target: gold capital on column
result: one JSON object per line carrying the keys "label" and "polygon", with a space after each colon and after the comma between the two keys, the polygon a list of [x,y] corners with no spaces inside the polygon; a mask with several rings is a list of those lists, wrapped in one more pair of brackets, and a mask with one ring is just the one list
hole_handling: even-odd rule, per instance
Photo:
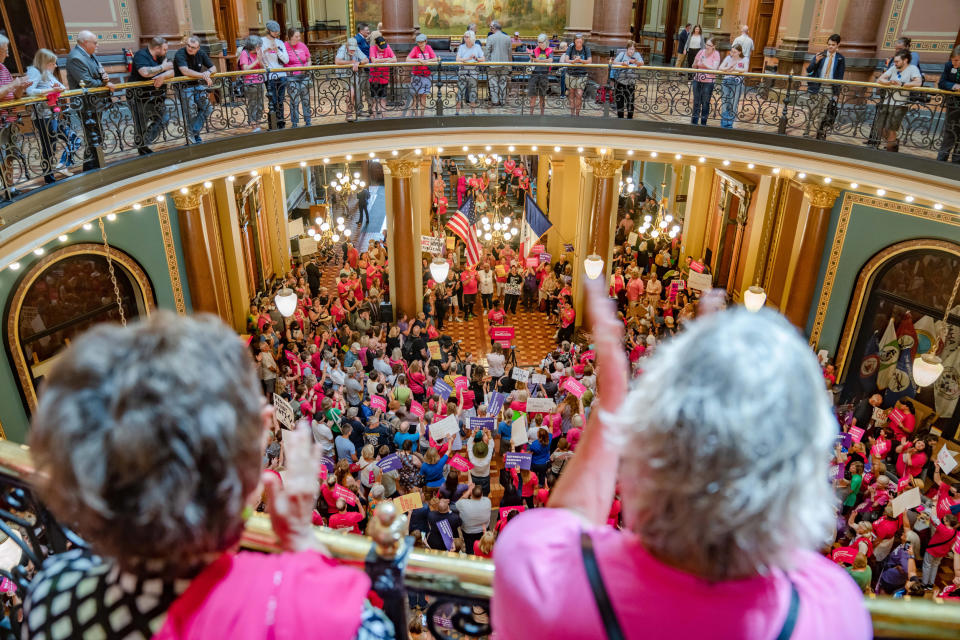
{"label": "gold capital on column", "polygon": [[586,162],[593,168],[594,173],[597,178],[612,178],[618,170],[622,168],[624,161],[605,157],[600,158],[586,158]]}
{"label": "gold capital on column", "polygon": [[803,185],[803,191],[805,195],[810,201],[813,207],[828,208],[832,207],[836,199],[840,193],[839,189],[810,184]]}
{"label": "gold capital on column", "polygon": [[199,208],[201,199],[209,190],[202,185],[194,185],[186,188],[186,194],[181,190],[174,192],[173,197],[175,205],[178,210],[187,210]]}
{"label": "gold capital on column", "polygon": [[410,178],[414,169],[418,166],[415,161],[401,159],[386,160],[386,165],[395,178]]}

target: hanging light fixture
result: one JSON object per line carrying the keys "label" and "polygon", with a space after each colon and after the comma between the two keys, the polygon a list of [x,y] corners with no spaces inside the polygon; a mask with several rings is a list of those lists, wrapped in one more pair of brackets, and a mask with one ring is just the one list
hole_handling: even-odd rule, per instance
{"label": "hanging light fixture", "polygon": [[435,282],[441,283],[445,281],[449,272],[449,265],[446,260],[438,256],[433,259],[430,265],[430,272]]}
{"label": "hanging light fixture", "polygon": [[297,302],[297,297],[293,290],[287,287],[284,287],[278,291],[274,299],[278,311],[285,317],[290,317],[295,313]]}
{"label": "hanging light fixture", "polygon": [[679,234],[681,229],[680,225],[675,222],[673,217],[667,209],[667,198],[665,194],[666,185],[665,182],[661,182],[659,203],[656,211],[644,215],[642,224],[638,227],[637,232],[640,236],[644,236],[653,239],[655,239],[665,234],[672,240]]}
{"label": "hanging light fixture", "polygon": [[[913,380],[920,387],[925,387],[934,383],[943,372],[944,368],[941,358],[931,353],[925,353],[916,357],[913,362]],[[945,346],[947,340],[948,318],[953,308],[960,283],[960,272],[958,272],[949,301],[946,306],[939,333],[939,342]]]}
{"label": "hanging light fixture", "polygon": [[756,285],[749,287],[745,292],[744,290],[743,299],[744,305],[748,311],[756,312],[763,308],[766,298],[766,294],[763,288]]}
{"label": "hanging light fixture", "polygon": [[584,262],[584,266],[587,277],[592,280],[596,279],[603,273],[604,262],[600,256],[595,253],[592,253],[585,258]]}

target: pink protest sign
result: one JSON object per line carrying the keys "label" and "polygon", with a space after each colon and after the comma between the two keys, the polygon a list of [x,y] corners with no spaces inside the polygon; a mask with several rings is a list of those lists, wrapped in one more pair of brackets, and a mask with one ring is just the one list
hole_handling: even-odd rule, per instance
{"label": "pink protest sign", "polygon": [[469,380],[464,376],[458,376],[454,381],[454,385],[455,389],[459,390],[463,390],[469,388]]}
{"label": "pink protest sign", "polygon": [[525,267],[536,267],[539,265],[539,261],[538,257],[532,256],[526,258],[525,263]]}
{"label": "pink protest sign", "polygon": [[902,423],[905,417],[904,413],[898,409],[892,409],[888,415],[888,420],[902,426]]}
{"label": "pink protest sign", "polygon": [[901,492],[911,485],[913,478],[911,475],[907,474],[902,477],[899,481],[897,487],[897,491]]}
{"label": "pink protest sign", "polygon": [[584,361],[590,361],[595,360],[595,350],[587,350],[582,353],[581,358]]}
{"label": "pink protest sign", "polygon": [[864,429],[854,426],[849,429],[849,433],[851,434],[853,442],[860,442],[864,433]]}
{"label": "pink protest sign", "polygon": [[831,556],[834,562],[852,564],[858,553],[858,549],[854,547],[839,547],[832,552]]}
{"label": "pink protest sign", "polygon": [[387,402],[385,398],[375,395],[370,397],[370,404],[373,409],[382,411],[386,411],[387,407]]}
{"label": "pink protest sign", "polygon": [[415,400],[411,400],[410,412],[415,415],[422,418],[425,414],[424,408],[419,402]]}
{"label": "pink protest sign", "polygon": [[891,445],[890,441],[880,440],[871,448],[871,455],[878,458],[883,458],[887,453],[890,449]]}
{"label": "pink protest sign", "polygon": [[459,471],[468,471],[473,468],[473,465],[466,459],[461,456],[453,456],[448,459],[448,463],[450,467]]}
{"label": "pink protest sign", "polygon": [[499,510],[499,519],[504,520],[510,512],[515,511],[521,513],[525,510],[525,506],[510,506],[506,507],[501,507]]}
{"label": "pink protest sign", "polygon": [[342,498],[348,504],[352,506],[356,504],[357,500],[355,495],[350,490],[345,487],[341,485],[337,484],[334,488],[334,493],[337,498]]}
{"label": "pink protest sign", "polygon": [[0,581],[0,593],[5,593],[10,594],[16,592],[16,585],[6,577],[3,577]]}
{"label": "pink protest sign", "polygon": [[698,273],[703,273],[704,269],[704,265],[701,262],[693,260],[690,264],[690,269]]}
{"label": "pink protest sign", "polygon": [[545,249],[543,244],[536,244],[531,247],[530,253],[538,255],[544,252]]}
{"label": "pink protest sign", "polygon": [[563,384],[563,388],[565,389],[575,396],[580,398],[586,390],[586,388],[583,384],[571,377],[566,379]]}
{"label": "pink protest sign", "polygon": [[490,332],[491,340],[499,344],[504,348],[508,348],[515,335],[515,329],[511,326],[503,326],[499,327],[491,327]]}

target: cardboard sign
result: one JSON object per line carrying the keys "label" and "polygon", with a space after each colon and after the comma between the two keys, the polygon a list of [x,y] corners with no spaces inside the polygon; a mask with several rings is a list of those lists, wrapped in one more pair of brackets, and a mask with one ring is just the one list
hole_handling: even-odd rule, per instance
{"label": "cardboard sign", "polygon": [[504,456],[504,467],[507,468],[530,469],[532,462],[532,453],[506,453]]}
{"label": "cardboard sign", "polygon": [[851,436],[854,443],[860,442],[864,433],[864,429],[854,426],[849,429],[849,433]]}
{"label": "cardboard sign", "polygon": [[552,257],[550,253],[541,253],[539,256],[539,262],[542,263],[548,264],[552,261]]}
{"label": "cardboard sign", "polygon": [[917,507],[921,505],[921,495],[918,487],[915,487],[893,499],[892,505],[895,517],[900,516],[905,510]]}
{"label": "cardboard sign", "polygon": [[539,263],[538,257],[534,256],[530,256],[525,259],[525,267],[537,267]]}
{"label": "cardboard sign", "polygon": [[448,463],[450,467],[459,471],[468,471],[473,468],[474,465],[465,458],[461,456],[453,456],[448,459]]}
{"label": "cardboard sign", "polygon": [[567,252],[574,252],[574,248],[573,244],[568,243],[564,243],[564,251]]}
{"label": "cardboard sign", "polygon": [[482,429],[486,429],[490,430],[494,429],[496,421],[494,417],[482,417],[470,416],[468,419],[468,425],[471,430]]}
{"label": "cardboard sign", "polygon": [[394,471],[403,467],[403,463],[399,456],[394,453],[383,458],[376,463],[379,468],[384,472]]}
{"label": "cardboard sign", "polygon": [[858,554],[858,547],[839,547],[832,552],[831,556],[834,562],[839,563],[852,564]]}
{"label": "cardboard sign", "polygon": [[692,260],[689,266],[691,271],[702,274],[704,270],[704,265],[700,261]]}
{"label": "cardboard sign", "polygon": [[952,452],[945,446],[941,448],[941,449],[936,458],[936,461],[942,471],[947,474],[951,473],[953,469],[957,467],[957,463]]}
{"label": "cardboard sign", "polygon": [[687,284],[690,289],[703,292],[712,288],[712,276],[708,274],[690,272]]}
{"label": "cardboard sign", "polygon": [[454,388],[459,391],[467,389],[469,386],[469,380],[464,376],[458,376],[454,381]]}
{"label": "cardboard sign", "polygon": [[341,498],[348,504],[352,506],[357,504],[356,496],[347,488],[338,484],[334,486],[334,494],[337,498]]}
{"label": "cardboard sign", "polygon": [[511,434],[510,443],[514,446],[519,446],[526,445],[528,441],[527,426],[527,422],[525,414],[521,414],[517,419],[513,421],[511,428]]}
{"label": "cardboard sign", "polygon": [[421,251],[431,253],[437,255],[441,255],[443,252],[445,244],[443,237],[428,236],[422,235],[421,238]]}
{"label": "cardboard sign", "polygon": [[544,245],[540,244],[536,244],[531,247],[530,253],[533,254],[539,254],[544,252]]}
{"label": "cardboard sign", "polygon": [[383,411],[387,411],[387,403],[386,399],[380,396],[373,395],[370,399],[370,404],[373,409]]}
{"label": "cardboard sign", "polygon": [[423,418],[425,414],[425,410],[421,403],[415,400],[411,400],[411,404],[410,409],[411,413],[421,418]]}
{"label": "cardboard sign", "polygon": [[487,413],[491,416],[497,416],[501,412],[506,396],[505,394],[498,392],[491,392],[488,397],[487,402]]}
{"label": "cardboard sign", "polygon": [[494,269],[495,273],[498,278],[502,278],[506,276],[506,270],[503,264],[496,264]]}
{"label": "cardboard sign", "polygon": [[638,236],[636,232],[632,232],[628,235],[627,242],[628,244],[632,246],[636,245],[638,240]]}
{"label": "cardboard sign", "polygon": [[393,500],[396,508],[402,512],[406,512],[423,507],[422,498],[419,492],[414,492],[409,494],[401,495]]}
{"label": "cardboard sign", "polygon": [[295,420],[295,414],[292,406],[288,401],[274,392],[273,397],[273,404],[275,408],[275,415],[279,423],[289,429],[293,428]]}
{"label": "cardboard sign", "polygon": [[497,327],[491,327],[489,331],[490,331],[491,340],[499,344],[504,348],[509,348],[511,342],[515,336],[515,328],[512,326],[501,326]]}
{"label": "cardboard sign", "polygon": [[448,416],[430,425],[430,435],[438,442],[445,437],[454,435],[459,433],[459,425],[455,416]]}
{"label": "cardboard sign", "polygon": [[446,402],[449,398],[453,391],[453,388],[443,380],[436,380],[433,387],[435,393],[437,394]]}
{"label": "cardboard sign", "polygon": [[563,388],[578,398],[582,397],[583,393],[586,391],[586,387],[581,383],[572,377],[566,379],[563,384]]}
{"label": "cardboard sign", "polygon": [[548,413],[553,411],[556,406],[552,398],[529,398],[526,402],[526,411],[529,413]]}
{"label": "cardboard sign", "polygon": [[546,384],[547,379],[546,375],[535,373],[531,375],[530,382],[533,384],[537,384],[541,385]]}
{"label": "cardboard sign", "polygon": [[431,360],[441,360],[442,358],[440,346],[437,341],[430,341],[427,343],[428,351]]}
{"label": "cardboard sign", "polygon": [[529,371],[516,366],[512,369],[511,378],[519,382],[527,383],[529,379],[530,375]]}

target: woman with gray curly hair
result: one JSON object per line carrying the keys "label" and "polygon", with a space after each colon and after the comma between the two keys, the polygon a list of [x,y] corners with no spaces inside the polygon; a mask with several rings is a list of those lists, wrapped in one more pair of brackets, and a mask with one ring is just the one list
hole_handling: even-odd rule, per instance
{"label": "woman with gray curly hair", "polygon": [[[692,323],[686,332],[664,343],[646,363],[637,387],[627,392],[627,361],[622,346],[623,329],[601,285],[588,281],[588,302],[599,363],[597,404],[575,454],[551,495],[548,508],[524,513],[506,526],[497,543],[493,622],[499,638],[641,638],[655,631],[681,638],[785,639],[870,638],[871,628],[860,591],[846,572],[816,552],[829,534],[835,508],[827,479],[830,450],[836,429],[815,357],[793,327],[774,313],[739,310],[713,313]],[[626,530],[620,531],[605,524],[619,479]]]}
{"label": "woman with gray curly hair", "polygon": [[[365,601],[371,583],[363,572],[336,565],[312,536],[311,517],[318,487],[309,431],[302,428],[285,434],[286,475],[262,474],[262,457],[274,410],[264,401],[247,347],[232,330],[211,316],[181,318],[162,311],[125,327],[99,325],[73,343],[47,377],[30,433],[36,491],[58,519],[74,528],[92,546],[92,552],[79,548],[48,558],[32,584],[24,605],[25,637],[182,638],[394,638],[392,625]],[[236,552],[246,517],[265,487],[275,532],[285,553],[274,555]]]}

